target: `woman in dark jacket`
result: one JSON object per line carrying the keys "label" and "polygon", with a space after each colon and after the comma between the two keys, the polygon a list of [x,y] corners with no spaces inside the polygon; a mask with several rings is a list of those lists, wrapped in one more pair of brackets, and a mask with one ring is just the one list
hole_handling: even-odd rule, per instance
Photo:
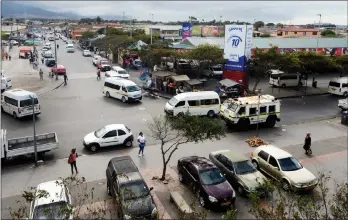
{"label": "woman in dark jacket", "polygon": [[307,134],[305,138],[305,142],[303,147],[305,151],[305,154],[308,155],[312,153],[311,148],[310,150],[311,144],[311,139],[310,135],[312,134],[308,133]]}

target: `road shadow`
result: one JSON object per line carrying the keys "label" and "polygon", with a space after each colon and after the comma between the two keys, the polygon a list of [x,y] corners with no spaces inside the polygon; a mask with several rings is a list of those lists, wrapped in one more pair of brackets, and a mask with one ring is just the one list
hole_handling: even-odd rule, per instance
{"label": "road shadow", "polygon": [[124,108],[131,108],[135,106],[140,106],[142,105],[142,101],[138,102],[130,102],[124,103],[120,100],[113,98],[108,98],[104,96],[104,101],[113,105],[117,104],[119,107]]}
{"label": "road shadow", "polygon": [[[29,154],[31,155],[25,155],[12,158],[5,160],[3,159],[1,163],[1,167],[3,168],[16,167],[16,166],[31,165],[35,163],[34,155]],[[54,156],[54,152],[47,152],[44,157],[38,155],[38,160],[40,161],[41,159],[44,163],[48,162],[52,162],[60,158],[58,158]]]}
{"label": "road shadow", "polygon": [[110,153],[108,152],[122,151],[122,153],[129,153],[133,148],[138,147],[133,144],[133,146],[131,147],[127,147],[122,145],[114,146],[104,147],[100,148],[95,152],[93,152],[88,149],[84,147],[81,152],[86,155],[102,155]]}

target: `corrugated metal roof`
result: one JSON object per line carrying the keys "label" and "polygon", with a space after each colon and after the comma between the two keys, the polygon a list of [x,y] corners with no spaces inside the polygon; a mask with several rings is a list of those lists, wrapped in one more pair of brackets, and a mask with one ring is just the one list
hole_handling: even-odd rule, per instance
{"label": "corrugated metal roof", "polygon": [[[318,38],[320,39],[314,38],[273,38],[253,38],[252,48],[260,48],[264,49],[271,48],[274,46],[278,46],[280,48],[316,48],[318,43],[318,48],[337,48],[348,47],[348,38]],[[224,47],[224,38],[220,38],[208,37],[204,38],[196,37],[187,38],[180,43],[172,47],[176,49],[192,49],[198,46],[203,44],[207,44],[218,45],[222,50]]]}
{"label": "corrugated metal roof", "polygon": [[149,26],[150,30],[151,28],[153,29],[168,30],[178,30],[182,29],[182,26],[180,25],[152,25],[154,26]]}

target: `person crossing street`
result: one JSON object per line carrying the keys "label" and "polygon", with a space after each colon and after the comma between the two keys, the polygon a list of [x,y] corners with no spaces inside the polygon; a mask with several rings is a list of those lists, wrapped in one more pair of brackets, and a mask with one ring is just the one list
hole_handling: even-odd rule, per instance
{"label": "person crossing street", "polygon": [[142,132],[140,132],[137,141],[138,139],[139,147],[139,155],[137,156],[141,157],[139,156],[144,156],[145,154],[144,155],[144,150],[146,143],[146,139]]}
{"label": "person crossing street", "polygon": [[39,72],[40,78],[40,80],[43,80],[43,72],[41,68]]}
{"label": "person crossing street", "polygon": [[64,85],[67,85],[68,78],[66,72],[64,75]]}

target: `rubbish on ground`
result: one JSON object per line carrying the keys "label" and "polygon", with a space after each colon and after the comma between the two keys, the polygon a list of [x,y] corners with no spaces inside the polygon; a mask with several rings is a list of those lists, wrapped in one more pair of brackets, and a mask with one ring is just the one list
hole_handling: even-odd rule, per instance
{"label": "rubbish on ground", "polygon": [[249,145],[249,146],[254,147],[258,147],[262,145],[267,145],[269,144],[262,139],[258,137],[255,136],[251,138],[246,141]]}

